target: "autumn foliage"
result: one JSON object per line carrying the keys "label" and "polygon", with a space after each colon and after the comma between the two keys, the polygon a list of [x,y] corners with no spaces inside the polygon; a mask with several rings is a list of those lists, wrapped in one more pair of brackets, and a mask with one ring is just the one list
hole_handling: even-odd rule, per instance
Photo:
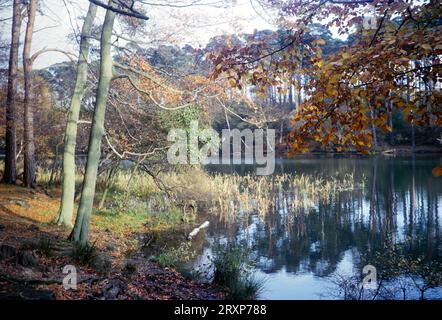
{"label": "autumn foliage", "polygon": [[[265,94],[267,86],[276,86],[282,94],[288,86],[300,86],[297,73],[308,79],[304,85],[305,99],[293,117],[292,130],[287,139],[292,153],[309,151],[314,144],[338,151],[354,150],[366,154],[375,146],[376,130],[387,133],[392,131],[391,120],[393,110],[400,110],[412,126],[438,126],[442,125],[441,63],[440,58],[442,51],[442,28],[440,20],[442,6],[439,1],[422,2],[413,4],[408,1],[324,1],[268,1],[280,12],[281,26],[288,29],[285,39],[277,46],[269,46],[269,40],[251,41],[244,45],[226,47],[219,53],[210,56],[214,66],[213,77],[227,76],[231,85],[240,88],[246,83],[255,86],[258,93]],[[303,37],[314,19],[325,21],[328,27],[336,27],[341,34],[351,32],[352,39],[336,53],[324,54],[322,49],[326,41],[318,37],[307,44]],[[375,24],[367,25],[367,14],[376,20]]]}

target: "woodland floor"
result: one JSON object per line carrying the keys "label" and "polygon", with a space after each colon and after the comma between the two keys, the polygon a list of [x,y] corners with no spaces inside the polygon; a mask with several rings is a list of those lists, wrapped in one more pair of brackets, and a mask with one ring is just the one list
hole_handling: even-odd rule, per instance
{"label": "woodland floor", "polygon": [[[57,213],[59,202],[59,191],[47,191],[43,189],[32,190],[0,184],[0,299],[116,299],[120,300],[129,299],[223,299],[224,293],[220,288],[205,284],[186,278],[171,268],[162,268],[138,254],[136,236],[138,230],[127,230],[114,226],[91,228],[91,241],[97,247],[101,260],[92,265],[82,266],[78,265],[72,256],[72,245],[67,239],[70,230],[51,224]],[[79,283],[77,290],[65,290],[61,281],[66,275],[61,272],[66,265],[76,265]],[[45,250],[45,243],[50,243],[50,250]]]}

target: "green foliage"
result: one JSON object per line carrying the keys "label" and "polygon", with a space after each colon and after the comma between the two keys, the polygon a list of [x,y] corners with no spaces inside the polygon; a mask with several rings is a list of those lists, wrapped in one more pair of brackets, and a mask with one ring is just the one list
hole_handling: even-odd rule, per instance
{"label": "green foliage", "polygon": [[131,230],[136,230],[141,228],[148,220],[148,214],[146,210],[142,211],[133,208],[126,211],[119,211],[111,209],[101,210],[95,212],[94,214],[93,221],[95,226],[102,229],[107,229],[111,230],[116,233],[122,234],[126,231]]}
{"label": "green foliage", "polygon": [[[131,170],[127,169],[128,170],[124,170],[119,170],[116,174],[114,182],[110,188],[109,192],[115,197],[120,198],[122,201],[128,194],[134,197],[143,198],[153,191],[155,183],[153,181],[150,176],[142,172],[138,171],[131,177]],[[98,180],[99,185],[102,190],[105,188],[105,181]]]}
{"label": "green foliage", "polygon": [[150,226],[155,227],[167,225],[174,225],[183,222],[184,218],[183,213],[181,210],[171,203],[166,206],[167,209],[163,211],[155,212],[150,215],[147,222]]}
{"label": "green foliage", "polygon": [[[181,129],[185,131],[189,140],[191,135],[199,135],[201,132],[201,130],[207,128],[207,125],[203,124],[201,117],[200,110],[199,106],[195,105],[191,105],[191,106],[184,108],[172,111],[162,111],[159,115],[159,129],[168,132],[173,129]],[[189,145],[187,151],[188,155],[194,154],[199,156],[199,150],[196,150]],[[204,142],[200,140],[199,143],[201,148]]]}
{"label": "green foliage", "polygon": [[168,131],[174,128],[182,128],[184,129],[189,127],[192,121],[198,121],[200,118],[200,113],[198,105],[192,105],[185,108],[180,109],[171,111],[161,111],[159,114],[159,126],[162,130]]}
{"label": "green foliage", "polygon": [[[413,292],[418,292],[421,300],[425,298],[425,292],[432,288],[436,288],[442,284],[442,263],[439,258],[435,257],[429,259],[417,251],[409,250],[409,239],[402,243],[393,244],[388,239],[382,250],[367,253],[362,256],[361,265],[373,263],[377,270],[377,276],[378,284],[382,287],[378,291],[382,299],[388,299],[400,296],[405,300]],[[349,298],[354,299],[356,294],[352,293]]]}
{"label": "green foliage", "polygon": [[245,300],[256,299],[263,290],[264,282],[265,281],[254,278],[254,272],[255,268],[253,262],[250,257],[250,253],[246,248],[227,245],[220,245],[215,248],[212,260],[214,270],[213,281],[216,284],[226,287],[228,291],[228,298],[235,300]]}
{"label": "green foliage", "polygon": [[158,256],[158,262],[162,267],[166,267],[183,268],[184,264],[189,262],[195,255],[195,251],[191,251],[191,242],[183,242],[176,248],[171,249],[166,251],[162,253]]}

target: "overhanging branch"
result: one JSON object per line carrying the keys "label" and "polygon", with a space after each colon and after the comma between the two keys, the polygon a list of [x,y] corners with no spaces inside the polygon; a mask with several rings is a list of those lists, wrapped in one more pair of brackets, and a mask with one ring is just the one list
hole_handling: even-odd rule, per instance
{"label": "overhanging branch", "polygon": [[145,15],[137,11],[132,7],[128,8],[131,11],[124,10],[114,6],[107,4],[106,4],[99,0],[89,0],[90,2],[107,10],[110,10],[116,13],[144,20],[148,20],[150,18]]}

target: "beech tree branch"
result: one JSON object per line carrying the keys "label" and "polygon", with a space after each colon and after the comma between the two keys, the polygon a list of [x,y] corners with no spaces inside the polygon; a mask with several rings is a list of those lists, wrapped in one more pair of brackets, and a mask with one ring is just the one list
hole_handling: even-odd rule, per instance
{"label": "beech tree branch", "polygon": [[128,8],[127,6],[124,6],[130,10],[131,11],[124,10],[114,6],[107,4],[106,4],[99,0],[89,0],[90,2],[107,10],[113,11],[113,12],[124,15],[144,20],[149,20],[149,17],[137,11],[132,7]]}

